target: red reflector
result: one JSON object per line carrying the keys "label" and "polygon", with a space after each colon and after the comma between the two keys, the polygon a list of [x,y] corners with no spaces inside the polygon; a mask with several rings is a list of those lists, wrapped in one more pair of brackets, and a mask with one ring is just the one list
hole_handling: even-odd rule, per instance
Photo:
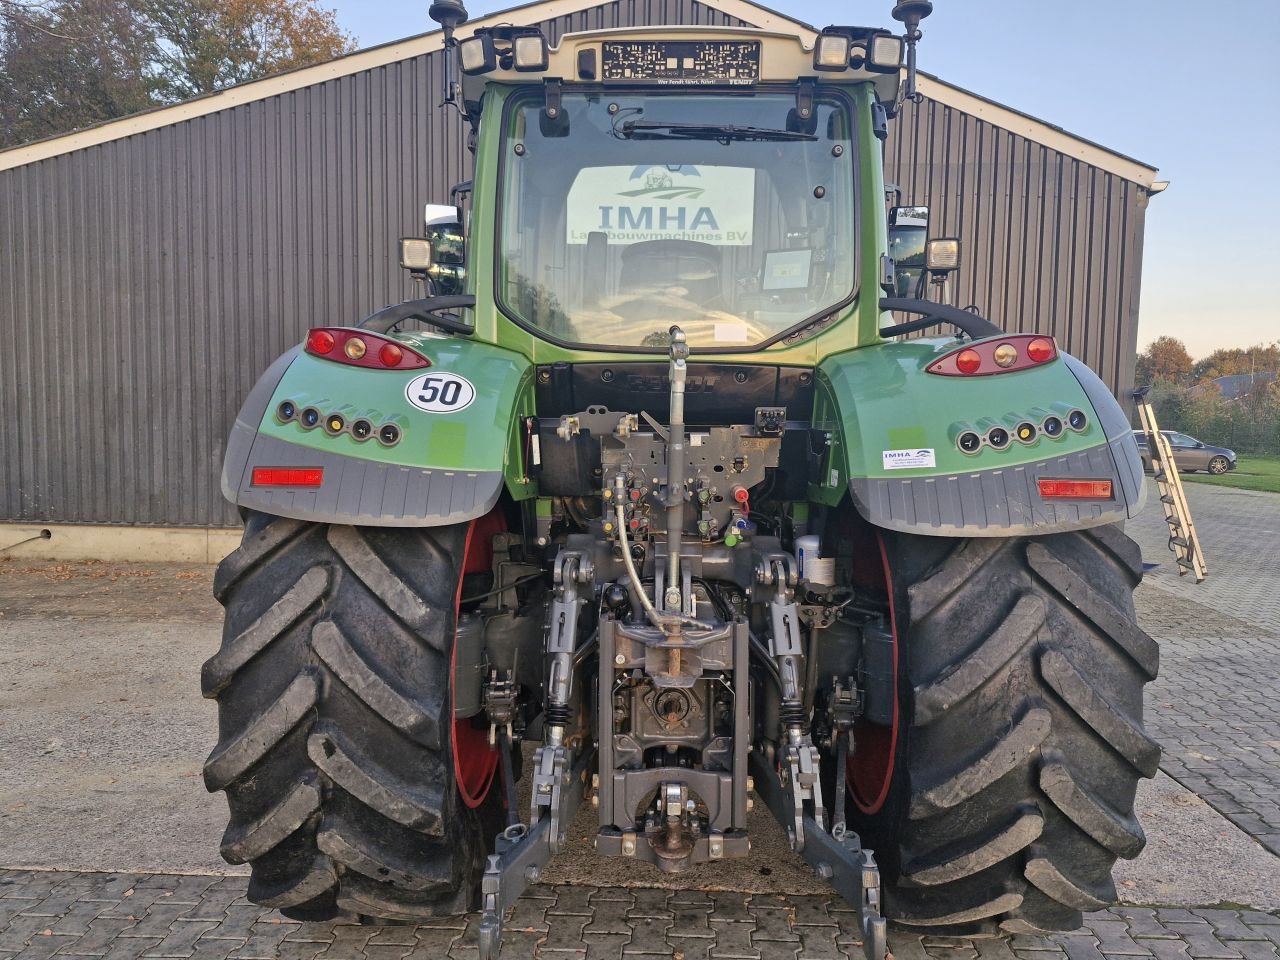
{"label": "red reflector", "polygon": [[960,372],[966,374],[971,374],[977,371],[981,365],[981,357],[976,351],[967,349],[958,354],[956,360],[957,367]]}
{"label": "red reflector", "polygon": [[252,486],[292,486],[315,487],[322,485],[323,481],[323,468],[264,468],[254,467],[252,475]]}
{"label": "red reflector", "polygon": [[307,342],[307,348],[309,352],[322,355],[331,352],[336,344],[336,337],[326,329],[314,329],[309,332]]}
{"label": "red reflector", "polygon": [[1045,498],[1108,499],[1112,499],[1112,480],[1088,480],[1046,479],[1042,478],[1037,480],[1040,496]]}

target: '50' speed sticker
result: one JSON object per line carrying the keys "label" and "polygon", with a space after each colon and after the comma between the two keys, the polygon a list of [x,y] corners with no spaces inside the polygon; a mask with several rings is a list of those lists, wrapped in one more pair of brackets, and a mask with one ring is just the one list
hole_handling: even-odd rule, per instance
{"label": "'50' speed sticker", "polygon": [[467,379],[452,373],[436,372],[416,376],[406,385],[406,398],[410,404],[424,411],[434,413],[451,413],[460,411],[466,408],[474,401],[476,394],[474,386]]}

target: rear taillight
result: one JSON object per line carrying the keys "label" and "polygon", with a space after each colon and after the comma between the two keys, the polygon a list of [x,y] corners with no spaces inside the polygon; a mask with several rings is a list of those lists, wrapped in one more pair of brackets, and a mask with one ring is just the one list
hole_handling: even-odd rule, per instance
{"label": "rear taillight", "polygon": [[323,468],[293,468],[271,467],[254,467],[252,473],[252,486],[280,486],[317,487],[323,484]]}
{"label": "rear taillight", "polygon": [[1062,499],[1112,499],[1112,480],[1049,479],[1039,477],[1037,481],[1040,497],[1047,499],[1055,498]]}
{"label": "rear taillight", "polygon": [[377,369],[412,370],[431,366],[430,361],[414,350],[380,335],[353,328],[314,328],[308,332],[305,347],[307,352],[313,355],[345,364]]}
{"label": "rear taillight", "polygon": [[930,373],[946,376],[980,376],[1017,371],[1046,363],[1058,357],[1055,341],[1049,337],[1033,335],[1015,335],[971,344],[947,354],[930,364],[926,369]]}

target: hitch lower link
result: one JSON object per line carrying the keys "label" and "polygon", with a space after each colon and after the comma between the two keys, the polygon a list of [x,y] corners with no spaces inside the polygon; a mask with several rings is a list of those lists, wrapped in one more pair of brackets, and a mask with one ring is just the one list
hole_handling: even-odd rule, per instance
{"label": "hitch lower link", "polygon": [[[797,806],[797,799],[809,792],[797,785],[807,779],[799,752],[785,751],[781,754],[781,772],[758,750],[752,753],[752,770],[756,789],[778,821],[786,826],[792,849],[813,867],[816,875],[829,883],[844,900],[860,907],[860,925],[865,960],[884,960],[887,950],[887,922],[881,914],[881,888],[880,873],[872,851],[862,848],[859,836],[838,822],[830,833],[824,828],[820,808],[807,809]],[[791,788],[784,786],[784,778]]]}
{"label": "hitch lower link", "polygon": [[560,851],[575,812],[582,801],[595,751],[587,751],[577,755],[565,746],[541,746],[535,756],[534,791],[530,826],[518,823],[508,827],[497,837],[495,853],[489,856],[481,883],[482,913],[478,931],[480,960],[495,960],[500,950],[504,915],[529,885],[536,882],[552,856]]}
{"label": "hitch lower link", "polygon": [[791,589],[796,580],[791,558],[784,555],[768,555],[757,566],[757,581],[774,587],[775,594],[770,604],[772,655],[777,664],[783,699],[783,743],[775,755],[759,748],[751,753],[751,767],[757,791],[786,831],[792,850],[800,854],[843,899],[860,907],[860,926],[865,960],[884,960],[887,952],[887,922],[881,913],[881,876],[872,851],[862,848],[859,836],[846,828],[844,811],[844,774],[852,741],[852,722],[862,711],[851,681],[849,690],[836,687],[837,750],[836,805],[830,831],[821,787],[819,750],[788,707],[799,703],[801,692],[798,659],[801,654],[798,613]]}
{"label": "hitch lower link", "polygon": [[[549,662],[547,728],[544,744],[535,753],[529,826],[517,822],[507,827],[496,839],[495,853],[489,856],[481,883],[482,914],[479,929],[479,960],[494,960],[499,953],[504,915],[529,885],[537,881],[550,858],[561,850],[574,814],[582,802],[596,750],[586,745],[578,751],[565,742],[565,725],[571,712],[573,661],[580,652],[575,647],[578,615],[582,601],[577,587],[590,581],[592,572],[588,557],[568,550],[557,559],[554,575],[556,594],[552,614],[553,628],[546,644]],[[512,742],[498,717],[504,774],[510,774]],[[514,791],[508,780],[509,809],[514,809]]]}

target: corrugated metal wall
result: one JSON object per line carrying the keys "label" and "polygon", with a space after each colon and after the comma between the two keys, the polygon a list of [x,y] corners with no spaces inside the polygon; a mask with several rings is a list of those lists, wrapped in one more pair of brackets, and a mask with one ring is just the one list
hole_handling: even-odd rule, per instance
{"label": "corrugated metal wall", "polygon": [[[262,370],[317,320],[360,316],[411,292],[396,262],[395,238],[418,232],[423,202],[446,198],[449,186],[469,175],[460,124],[438,111],[440,70],[435,56],[422,56],[0,173],[0,520],[192,525],[234,525],[237,516],[217,490],[224,441],[238,404]],[[911,201],[932,206],[936,234],[950,231],[965,239],[965,267],[957,286],[959,304],[973,302],[1010,322],[1052,331],[1115,387],[1132,379],[1143,205],[1139,187],[932,102],[907,109],[888,146],[888,172]],[[627,0],[542,23],[548,34],[648,23],[748,25],[694,0]]]}

